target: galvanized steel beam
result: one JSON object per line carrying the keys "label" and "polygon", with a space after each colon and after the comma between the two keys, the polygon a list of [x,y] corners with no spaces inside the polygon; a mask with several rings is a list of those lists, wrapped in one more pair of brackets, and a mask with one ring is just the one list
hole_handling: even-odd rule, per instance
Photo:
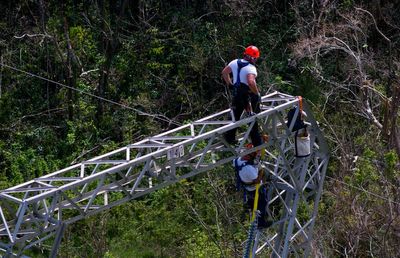
{"label": "galvanized steel beam", "polygon": [[[277,92],[262,97],[262,112],[232,123],[229,109],[118,149],[13,187],[0,191],[0,254],[7,256],[22,256],[25,250],[35,245],[39,245],[50,238],[55,238],[51,256],[55,256],[65,227],[76,221],[147,194],[182,180],[230,162],[237,157],[264,148],[268,151],[262,165],[269,175],[269,206],[279,207],[280,213],[272,227],[263,231],[258,231],[254,248],[254,256],[263,253],[271,253],[278,257],[286,257],[291,253],[308,254],[319,201],[329,155],[326,143],[307,105],[304,105],[311,135],[312,151],[309,157],[298,159],[294,158],[293,125],[286,126],[286,115],[288,110],[298,104],[298,98]],[[263,133],[269,134],[269,141],[251,150],[246,150],[242,147],[249,141],[249,133],[256,119]],[[238,128],[238,146],[231,146],[222,137],[224,133],[233,128]],[[297,208],[306,204],[313,205],[307,218],[297,218]]]}

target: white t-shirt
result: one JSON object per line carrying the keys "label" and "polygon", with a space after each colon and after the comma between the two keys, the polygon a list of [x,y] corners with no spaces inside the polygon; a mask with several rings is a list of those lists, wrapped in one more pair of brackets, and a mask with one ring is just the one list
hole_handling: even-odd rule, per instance
{"label": "white t-shirt", "polygon": [[[240,72],[240,79],[241,83],[248,85],[247,76],[249,74],[254,74],[256,78],[257,76],[257,71],[255,66],[247,61],[243,59],[239,59],[244,63],[249,63],[249,64],[242,68]],[[232,71],[233,77],[233,84],[235,84],[237,80],[237,75],[238,67],[237,63],[238,59],[235,59],[228,64]]]}
{"label": "white t-shirt", "polygon": [[[248,183],[252,183],[258,176],[258,167],[253,165],[245,165],[247,166],[243,166],[241,170],[239,172],[239,176],[243,182]],[[247,191],[255,191],[256,188],[255,185],[245,185],[243,184]],[[237,162],[238,166],[240,166],[247,161],[240,159],[242,158],[237,158]],[[233,159],[233,164],[235,167],[235,159],[234,161]]]}

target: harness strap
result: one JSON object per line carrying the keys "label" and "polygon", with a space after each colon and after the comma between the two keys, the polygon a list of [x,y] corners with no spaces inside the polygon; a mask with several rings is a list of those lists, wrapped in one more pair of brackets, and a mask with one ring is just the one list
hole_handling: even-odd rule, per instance
{"label": "harness strap", "polygon": [[241,69],[249,64],[248,62],[243,62],[239,59],[238,58],[237,63],[238,69],[236,77],[236,82],[233,86],[233,96],[236,96],[240,85],[241,85],[240,74]]}
{"label": "harness strap", "polygon": [[243,62],[239,59],[238,58],[237,63],[238,67],[237,78],[235,85],[240,85],[241,82],[240,77],[240,73],[241,69],[249,64],[248,62]]}

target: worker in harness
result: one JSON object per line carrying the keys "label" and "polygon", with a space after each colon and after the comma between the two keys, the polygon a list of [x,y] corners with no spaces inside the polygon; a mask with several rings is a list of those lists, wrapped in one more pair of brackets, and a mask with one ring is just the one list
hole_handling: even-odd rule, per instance
{"label": "worker in harness", "polygon": [[[236,172],[237,181],[237,187],[243,188],[246,198],[245,202],[247,207],[250,209],[253,209],[256,192],[256,184],[261,184],[261,187],[259,189],[258,203],[257,208],[259,212],[258,220],[257,222],[258,228],[264,228],[269,227],[272,223],[271,221],[267,221],[266,218],[267,197],[266,192],[265,185],[262,184],[263,182],[264,173],[263,170],[259,170],[258,167],[257,160],[259,156],[259,152],[256,151],[239,158],[233,160],[233,164],[235,168]],[[253,144],[248,144],[245,148],[249,149],[253,148]]]}
{"label": "worker in harness", "polygon": [[[231,107],[235,121],[239,121],[244,109],[248,115],[253,115],[260,112],[261,95],[256,83],[257,71],[255,64],[260,55],[258,48],[254,46],[248,46],[245,50],[242,59],[236,59],[230,62],[222,71],[222,76],[226,84],[232,92],[233,98]],[[262,144],[257,122],[256,122],[250,133],[251,140],[255,147]],[[224,135],[226,141],[231,144],[236,144],[236,129],[232,129]]]}

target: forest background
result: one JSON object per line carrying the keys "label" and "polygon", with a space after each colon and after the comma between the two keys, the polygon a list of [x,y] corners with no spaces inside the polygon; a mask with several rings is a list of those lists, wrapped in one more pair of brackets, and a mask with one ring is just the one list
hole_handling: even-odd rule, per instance
{"label": "forest background", "polygon": [[[322,0],[184,0],[180,1],[104,0],[78,1],[15,0],[0,2],[0,55],[2,67],[0,73],[0,189],[6,188],[175,127],[177,123],[192,121],[228,107],[229,99],[220,75],[222,69],[230,60],[242,56],[244,46],[255,44],[261,51],[257,81],[263,95],[275,91],[304,96],[310,104],[330,145],[332,157],[329,165],[313,241],[313,257],[399,257],[400,223],[399,157],[400,153],[399,108],[400,103],[399,56],[400,34],[400,1]],[[246,238],[246,228],[241,221],[241,197],[231,189],[234,183],[233,168],[226,166],[158,191],[142,199],[128,203],[67,227],[59,253],[60,257],[241,257],[241,244]],[[47,257],[49,247],[43,246],[32,251],[32,257]],[[121,104],[117,106],[82,93],[90,93]],[[22,70],[50,80],[45,80],[30,76]],[[54,82],[81,90],[77,92]]]}

